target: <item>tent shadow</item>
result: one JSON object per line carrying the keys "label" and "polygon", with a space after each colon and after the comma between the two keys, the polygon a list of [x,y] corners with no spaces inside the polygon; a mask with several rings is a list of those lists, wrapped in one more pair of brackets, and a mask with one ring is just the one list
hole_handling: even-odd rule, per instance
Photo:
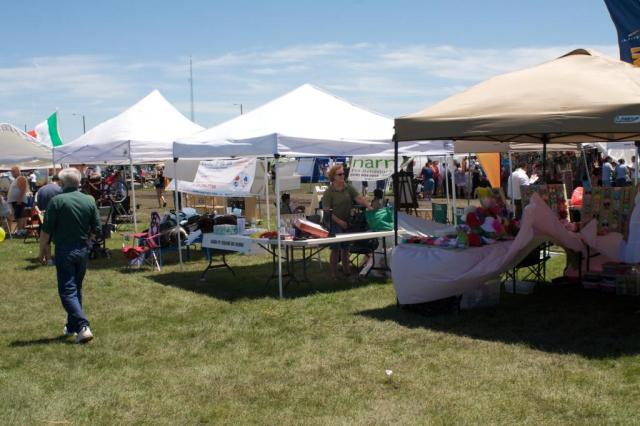
{"label": "tent shadow", "polygon": [[382,321],[394,321],[407,328],[421,328],[489,341],[526,345],[533,349],[552,353],[575,354],[588,358],[601,359],[640,354],[640,299],[632,297],[586,291],[579,288],[554,288],[547,286],[529,296],[515,296],[503,293],[500,305],[495,307],[461,312],[457,315],[449,313],[438,315],[424,316],[418,307],[410,310],[399,308],[395,305],[358,312],[359,315]]}
{"label": "tent shadow", "polygon": [[[88,268],[96,270],[110,269],[119,271],[123,273],[129,273],[138,270],[153,270],[153,267],[149,265],[145,265],[139,268],[137,267],[133,267],[129,269],[127,267],[129,261],[125,257],[120,248],[109,248],[110,257],[106,257],[98,256],[97,258],[89,260]],[[163,267],[165,264],[169,266],[178,264],[179,260],[177,251],[173,250],[168,250],[163,253]],[[188,258],[185,254],[184,263],[195,262],[201,262],[204,257],[200,250],[191,249]]]}
{"label": "tent shadow", "polygon": [[[231,260],[230,265],[235,272],[235,276],[226,268],[208,270],[205,280],[201,280],[202,271],[174,271],[166,273],[156,273],[149,275],[148,279],[162,285],[174,287],[204,295],[232,303],[237,300],[248,299],[278,298],[278,282],[277,278],[268,279],[271,275],[271,263],[237,266],[236,267]],[[348,279],[333,281],[328,278],[328,273],[319,270],[309,272],[308,277],[311,282],[292,282],[285,286],[284,295],[287,299],[304,297],[318,293],[329,293],[343,291],[369,285],[373,281],[357,281],[353,282]],[[282,283],[288,282],[286,276]]]}

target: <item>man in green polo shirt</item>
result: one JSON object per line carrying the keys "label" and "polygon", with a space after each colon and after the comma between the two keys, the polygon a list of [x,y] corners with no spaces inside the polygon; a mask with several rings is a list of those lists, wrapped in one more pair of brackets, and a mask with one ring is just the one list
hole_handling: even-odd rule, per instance
{"label": "man in green polo shirt", "polygon": [[87,268],[89,248],[88,241],[96,232],[100,224],[98,210],[93,198],[78,191],[82,175],[76,168],[65,168],[58,174],[63,187],[63,192],[51,200],[46,211],[44,222],[41,228],[40,247],[40,259],[45,262],[50,261],[50,239],[55,243],[55,262],[57,274],[58,290],[62,304],[67,313],[67,321],[64,331],[65,335],[77,335],[76,343],[85,343],[94,338],[82,307],[82,283]]}

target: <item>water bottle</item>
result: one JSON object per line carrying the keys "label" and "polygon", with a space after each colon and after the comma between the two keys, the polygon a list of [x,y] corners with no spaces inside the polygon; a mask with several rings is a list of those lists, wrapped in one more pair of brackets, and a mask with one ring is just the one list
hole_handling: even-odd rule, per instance
{"label": "water bottle", "polygon": [[237,220],[237,226],[238,234],[242,235],[244,233],[245,227],[245,218],[243,217],[238,217]]}

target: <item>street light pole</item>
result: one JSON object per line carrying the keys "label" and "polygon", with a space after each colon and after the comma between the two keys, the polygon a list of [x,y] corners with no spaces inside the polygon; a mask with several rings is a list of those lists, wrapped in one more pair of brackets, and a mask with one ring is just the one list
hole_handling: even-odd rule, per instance
{"label": "street light pole", "polygon": [[241,103],[237,104],[239,103],[235,103],[232,105],[237,106],[241,107],[240,108],[240,115],[243,115],[243,104]]}

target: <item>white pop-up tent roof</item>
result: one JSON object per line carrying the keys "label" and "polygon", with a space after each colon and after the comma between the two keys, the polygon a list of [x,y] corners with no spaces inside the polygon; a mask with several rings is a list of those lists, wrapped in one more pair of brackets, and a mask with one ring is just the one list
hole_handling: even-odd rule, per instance
{"label": "white pop-up tent roof", "polygon": [[276,154],[301,157],[310,156],[345,156],[375,154],[392,148],[391,142],[394,130],[392,119],[365,109],[309,84],[305,84],[292,91],[245,114],[191,136],[178,140],[174,145],[174,158],[207,158],[225,156],[272,156]]}
{"label": "white pop-up tent roof", "polygon": [[0,169],[7,169],[13,166],[19,166],[23,168],[35,168],[48,167],[52,165],[52,156],[51,149],[40,144],[31,136],[10,124],[2,123],[0,126]]}
{"label": "white pop-up tent roof", "polygon": [[96,126],[80,137],[69,143],[54,149],[54,154],[56,161],[72,164],[83,163],[91,164],[100,163],[122,163],[129,162],[129,157],[135,163],[147,163],[172,159],[172,144],[174,140],[201,131],[202,127],[190,121],[165,99],[158,90],[155,90],[134,105],[118,115]]}

